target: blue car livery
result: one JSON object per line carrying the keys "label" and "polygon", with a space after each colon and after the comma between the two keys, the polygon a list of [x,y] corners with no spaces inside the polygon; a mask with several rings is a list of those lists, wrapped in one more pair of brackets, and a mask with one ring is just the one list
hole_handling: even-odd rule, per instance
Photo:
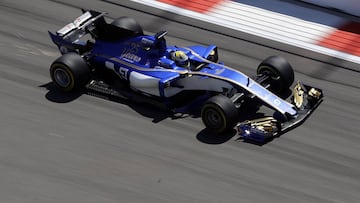
{"label": "blue car livery", "polygon": [[[322,102],[323,94],[321,90],[298,82],[295,86],[291,101],[284,100],[281,96],[283,92],[289,89],[294,80],[294,73],[289,63],[280,56],[271,56],[259,64],[256,77],[250,77],[238,70],[229,67],[218,61],[218,50],[215,45],[203,46],[199,45],[184,47],[168,46],[165,38],[167,31],[158,32],[154,35],[145,35],[141,27],[134,19],[127,17],[121,17],[108,24],[104,18],[105,13],[83,10],[83,14],[72,22],[62,28],[55,33],[49,32],[51,38],[58,47],[62,55],[51,64],[50,73],[52,80],[59,89],[67,92],[85,88],[125,98],[143,97],[147,101],[153,100],[163,104],[173,111],[185,108],[177,108],[179,104],[185,107],[195,103],[201,114],[203,122],[208,129],[220,134],[235,128],[244,139],[263,143],[301,123]],[[266,122],[250,121],[240,122],[238,117],[240,106],[255,100],[275,110],[276,118],[266,119]]]}

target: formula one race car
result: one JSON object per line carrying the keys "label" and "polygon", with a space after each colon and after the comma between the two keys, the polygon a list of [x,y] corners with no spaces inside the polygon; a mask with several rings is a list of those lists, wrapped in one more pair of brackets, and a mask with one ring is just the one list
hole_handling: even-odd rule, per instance
{"label": "formula one race car", "polygon": [[[162,31],[154,35],[145,35],[141,27],[134,19],[127,17],[121,17],[109,23],[104,19],[105,13],[90,10],[88,11],[83,10],[83,14],[75,20],[54,33],[49,32],[51,39],[58,47],[62,55],[51,64],[50,73],[53,83],[62,91],[69,92],[83,88],[126,99],[152,103],[160,103],[175,112],[180,109],[196,104],[196,108],[201,112],[202,121],[208,129],[219,134],[236,128],[241,136],[246,140],[264,142],[301,123],[321,103],[323,95],[321,90],[298,82],[295,88],[291,103],[279,97],[283,91],[288,90],[294,80],[294,73],[291,66],[284,58],[277,56],[272,56],[261,62],[257,69],[257,74],[252,78],[239,71],[226,66],[218,60],[218,51],[216,45],[204,46],[197,45],[187,47],[167,46],[165,38],[167,31]],[[274,109],[277,116],[239,123],[239,109],[243,104],[255,101]]]}

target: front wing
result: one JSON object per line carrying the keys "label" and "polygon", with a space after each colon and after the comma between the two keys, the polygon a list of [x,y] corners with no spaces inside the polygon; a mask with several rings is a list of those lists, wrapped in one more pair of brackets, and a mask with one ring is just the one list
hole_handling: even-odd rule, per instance
{"label": "front wing", "polygon": [[305,121],[308,117],[320,104],[323,100],[323,93],[321,89],[316,88],[297,82],[294,88],[292,99],[292,103],[293,103],[297,110],[297,116],[287,119],[277,119],[273,117],[266,117],[258,119],[242,122],[237,125],[237,131],[241,138],[245,141],[258,143],[263,144],[300,125]]}

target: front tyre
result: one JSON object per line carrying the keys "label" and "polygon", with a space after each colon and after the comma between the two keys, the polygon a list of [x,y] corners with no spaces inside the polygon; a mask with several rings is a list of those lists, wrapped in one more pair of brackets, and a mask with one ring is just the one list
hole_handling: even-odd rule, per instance
{"label": "front tyre", "polygon": [[222,133],[230,130],[233,129],[236,124],[238,116],[238,110],[230,99],[222,95],[219,95],[212,97],[207,101],[206,101],[201,110],[201,114],[202,120],[207,129],[208,129],[217,133]]}
{"label": "front tyre", "polygon": [[291,66],[287,60],[282,57],[278,56],[270,56],[261,62],[257,69],[257,74],[260,75],[266,75],[270,77],[270,83],[271,87],[270,87],[273,92],[278,93],[288,89],[292,84],[294,81],[294,72]]}
{"label": "front tyre", "polygon": [[82,57],[75,53],[68,53],[63,55],[57,59],[51,64],[50,69],[50,75],[53,82],[61,91],[67,92],[82,88],[89,81],[90,75],[90,70],[86,62]]}

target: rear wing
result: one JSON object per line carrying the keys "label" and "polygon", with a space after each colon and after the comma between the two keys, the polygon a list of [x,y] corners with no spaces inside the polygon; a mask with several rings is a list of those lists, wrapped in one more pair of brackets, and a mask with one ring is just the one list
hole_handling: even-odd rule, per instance
{"label": "rear wing", "polygon": [[79,40],[84,36],[89,33],[94,36],[96,35],[95,27],[102,27],[101,24],[103,25],[106,24],[104,17],[107,14],[104,12],[99,12],[91,10],[87,11],[82,9],[83,14],[77,18],[54,33],[49,31],[49,34],[53,42],[57,45],[59,49],[62,54],[69,52],[79,52],[86,47],[86,41]]}

